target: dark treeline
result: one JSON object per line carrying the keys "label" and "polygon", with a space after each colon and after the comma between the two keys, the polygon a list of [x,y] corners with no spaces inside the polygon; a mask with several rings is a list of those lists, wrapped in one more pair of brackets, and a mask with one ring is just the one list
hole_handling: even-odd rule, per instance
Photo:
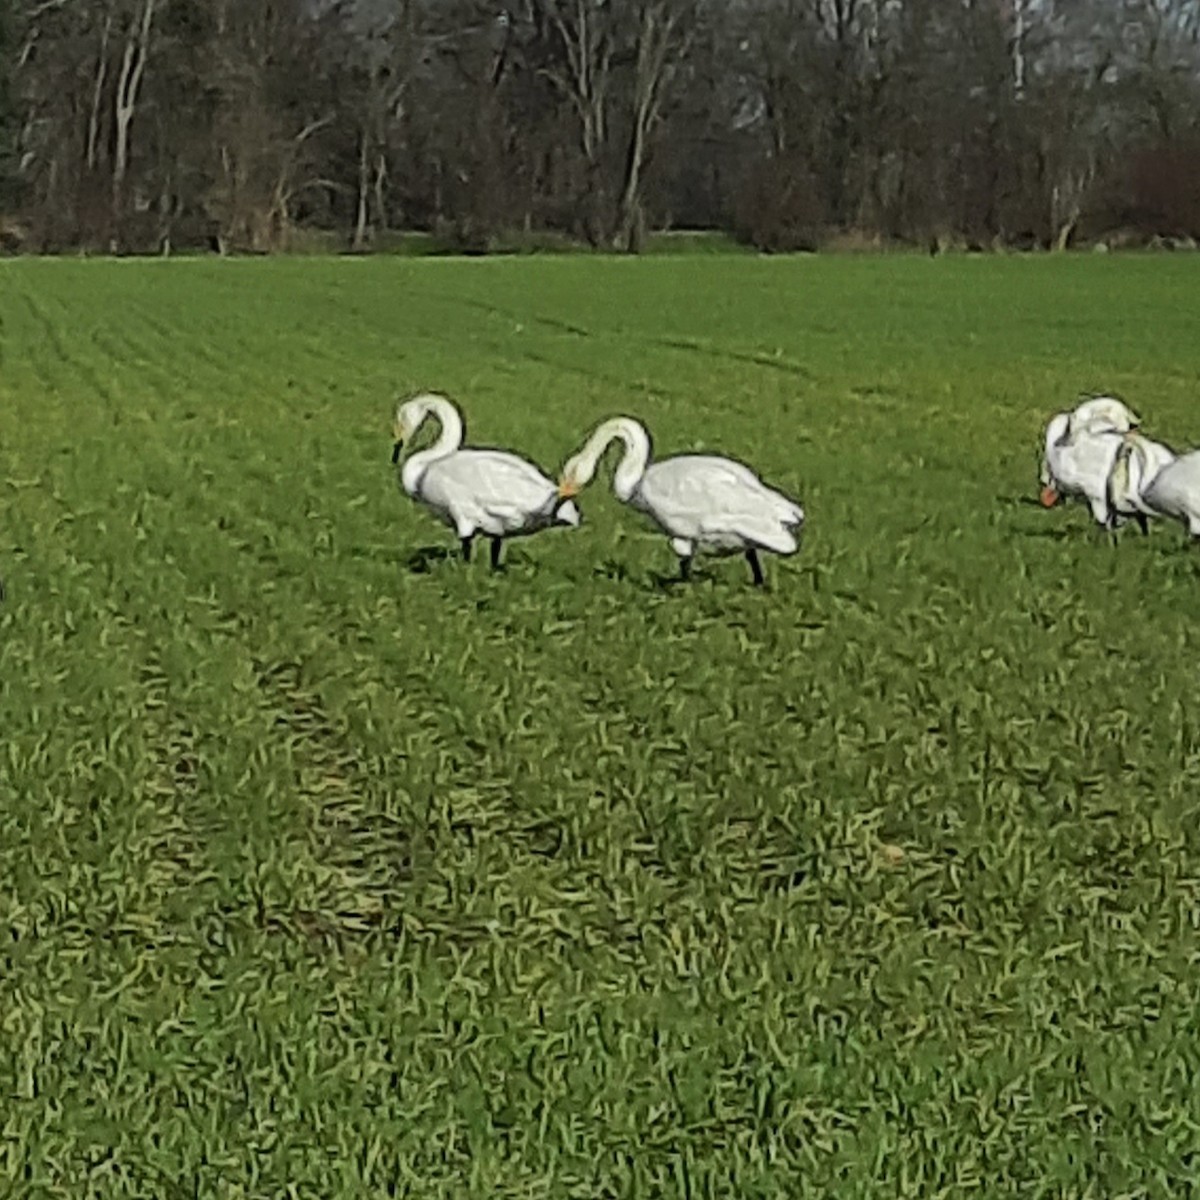
{"label": "dark treeline", "polygon": [[721,228],[762,249],[792,249],[843,238],[1057,247],[1102,234],[1130,240],[1200,236],[1200,0],[343,0],[0,0],[0,240],[8,249],[164,252],[174,247],[256,252],[288,249],[323,235],[331,245],[369,250],[393,230],[426,230],[462,249],[485,249],[499,238],[557,235],[637,251],[648,228]]}

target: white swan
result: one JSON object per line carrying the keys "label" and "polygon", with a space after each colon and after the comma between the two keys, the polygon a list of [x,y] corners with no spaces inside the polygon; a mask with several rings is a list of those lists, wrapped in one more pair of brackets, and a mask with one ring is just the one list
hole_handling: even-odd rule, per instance
{"label": "white swan", "polygon": [[1122,438],[1140,424],[1140,419],[1115,397],[1099,396],[1081,403],[1074,411],[1057,413],[1047,425],[1040,471],[1041,503],[1046,507],[1053,507],[1062,498],[1075,496],[1086,500],[1096,521],[1103,525],[1109,526],[1108,481]]}
{"label": "white swan", "polygon": [[625,450],[614,473],[613,488],[618,499],[649,515],[670,538],[672,548],[680,560],[681,579],[689,578],[691,562],[698,550],[717,555],[745,553],[757,587],[765,583],[757,551],[767,550],[784,555],[795,553],[799,545],[797,533],[805,521],[802,506],[767,486],[746,465],[724,457],[687,453],[650,464],[651,440],[643,424],[631,418],[620,416],[604,421],[592,433],[580,451],[563,464],[558,495],[572,498],[593,479],[602,455],[613,440],[621,440]]}
{"label": "white swan", "polygon": [[1200,449],[1179,456],[1161,468],[1150,482],[1142,486],[1141,496],[1156,513],[1175,518],[1185,525],[1191,537],[1200,539]]}
{"label": "white swan", "polygon": [[1108,481],[1125,434],[1109,429],[1095,431],[1088,428],[1075,429],[1071,427],[1069,414],[1057,414],[1048,427],[1040,478],[1042,486],[1041,501],[1045,507],[1053,507],[1060,499],[1078,497],[1088,504],[1097,523],[1107,527],[1110,523],[1108,496]]}
{"label": "white swan", "polygon": [[1132,431],[1125,435],[1118,449],[1107,483],[1107,496],[1111,529],[1120,517],[1133,517],[1144,535],[1148,532],[1148,517],[1162,515],[1146,498],[1146,491],[1162,470],[1176,459],[1176,454],[1166,445]]}
{"label": "white swan", "polygon": [[400,483],[407,494],[425,505],[458,532],[464,559],[470,561],[473,538],[479,533],[491,538],[491,566],[499,567],[503,539],[528,534],[558,524],[578,526],[582,518],[574,502],[559,495],[555,483],[530,462],[514,454],[494,449],[461,449],[465,429],[460,412],[448,397],[435,393],[422,393],[400,404],[395,415],[393,465],[399,462],[404,442],[411,438],[430,414],[441,422],[441,434],[432,447],[409,456],[400,471]]}

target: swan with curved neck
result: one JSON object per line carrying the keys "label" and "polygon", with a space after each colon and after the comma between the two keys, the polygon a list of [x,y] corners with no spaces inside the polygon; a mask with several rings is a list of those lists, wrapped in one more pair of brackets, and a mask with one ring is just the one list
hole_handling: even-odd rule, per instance
{"label": "swan with curved neck", "polygon": [[458,532],[464,560],[470,561],[473,539],[480,534],[491,538],[491,565],[500,567],[503,540],[558,525],[578,526],[582,518],[574,501],[560,497],[553,481],[528,460],[503,450],[462,447],[465,431],[460,411],[448,397],[438,393],[421,393],[399,404],[395,418],[392,464],[399,464],[405,445],[431,416],[440,423],[440,433],[432,446],[409,456],[399,471],[401,485],[407,494],[422,503]]}
{"label": "swan with curved neck", "polygon": [[651,463],[652,441],[644,425],[629,416],[616,416],[601,423],[588,438],[582,448],[564,464],[560,477],[559,496],[574,497],[593,480],[605,451],[612,442],[622,443],[622,454],[613,475],[613,489],[618,499],[649,515],[668,536],[680,563],[681,579],[688,579],[693,558],[699,551],[715,555],[745,554],[756,586],[765,583],[758,551],[790,555],[799,548],[798,533],[805,519],[801,505],[769,487],[746,465],[726,457],[687,453]]}
{"label": "swan with curved neck", "polygon": [[401,470],[401,482],[406,493],[416,498],[420,478],[431,463],[460,449],[465,435],[464,423],[458,409],[446,396],[435,393],[421,393],[401,404],[397,411],[394,430],[393,465],[399,463],[404,444],[413,437],[428,415],[434,415],[440,423],[439,436],[432,446],[409,456]]}

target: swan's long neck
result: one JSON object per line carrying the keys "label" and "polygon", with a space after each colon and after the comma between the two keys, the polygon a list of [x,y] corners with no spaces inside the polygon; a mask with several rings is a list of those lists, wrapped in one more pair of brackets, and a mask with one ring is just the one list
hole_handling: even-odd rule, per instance
{"label": "swan's long neck", "polygon": [[1147,488],[1162,468],[1162,463],[1156,465],[1151,463],[1144,441],[1139,435],[1132,433],[1126,435],[1122,448],[1131,460],[1128,468],[1131,472],[1133,489],[1139,492]]}
{"label": "swan's long neck", "polygon": [[590,438],[581,455],[582,482],[590,481],[594,475],[602,455],[612,441],[619,440],[623,443],[624,451],[613,477],[614,494],[623,502],[628,502],[636,491],[649,464],[651,453],[651,442],[648,432],[639,422],[627,417],[615,417],[601,424]]}
{"label": "swan's long neck", "polygon": [[417,398],[422,413],[413,431],[414,436],[427,415],[437,417],[441,427],[439,436],[433,445],[427,449],[413,454],[405,461],[401,474],[402,485],[407,493],[415,495],[421,476],[432,463],[456,451],[461,447],[465,433],[463,420],[455,405],[445,397],[434,394],[427,394]]}
{"label": "swan's long neck", "polygon": [[1051,482],[1050,461],[1050,455],[1055,447],[1062,445],[1069,435],[1070,427],[1070,417],[1065,414],[1058,414],[1050,423],[1046,431],[1045,442],[1041,462],[1041,482],[1047,485]]}

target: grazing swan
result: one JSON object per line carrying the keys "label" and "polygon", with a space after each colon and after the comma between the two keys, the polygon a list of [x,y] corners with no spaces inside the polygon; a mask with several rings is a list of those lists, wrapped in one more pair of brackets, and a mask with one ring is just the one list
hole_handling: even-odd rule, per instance
{"label": "grazing swan", "polygon": [[1141,494],[1146,503],[1157,513],[1177,519],[1185,525],[1191,537],[1200,539],[1200,450],[1194,450],[1177,457],[1162,467],[1150,481],[1142,487]]}
{"label": "grazing swan", "polygon": [[1061,413],[1052,418],[1047,430],[1040,474],[1042,487],[1040,499],[1044,507],[1052,507],[1064,498],[1078,497],[1087,502],[1096,521],[1103,526],[1109,523],[1107,482],[1124,435],[1111,429],[1072,428],[1071,414]]}
{"label": "grazing swan", "polygon": [[651,440],[645,426],[630,417],[618,416],[599,424],[585,444],[562,468],[559,496],[572,498],[593,479],[601,457],[612,440],[621,440],[625,450],[614,473],[613,488],[618,499],[649,515],[667,535],[680,562],[681,579],[689,578],[691,562],[698,550],[717,555],[745,553],[756,587],[765,582],[757,551],[766,550],[789,556],[798,549],[797,533],[805,519],[801,506],[765,485],[747,466],[724,457],[696,454],[683,454],[650,464]]}
{"label": "grazing swan", "polygon": [[1117,452],[1107,483],[1107,497],[1111,529],[1115,527],[1119,517],[1133,517],[1144,535],[1148,533],[1148,517],[1161,515],[1145,498],[1146,490],[1164,468],[1176,459],[1175,453],[1164,444],[1144,437],[1135,431],[1126,434]]}
{"label": "grazing swan", "polygon": [[398,464],[404,443],[415,434],[427,416],[434,415],[441,424],[441,434],[432,447],[409,456],[400,471],[400,483],[407,494],[425,505],[458,532],[464,560],[469,561],[474,537],[481,533],[491,538],[491,566],[499,567],[504,538],[528,534],[558,524],[578,526],[582,518],[574,502],[559,495],[554,482],[529,461],[508,452],[491,449],[461,449],[465,429],[459,409],[444,395],[426,392],[399,404],[395,419],[392,464]]}
{"label": "grazing swan", "polygon": [[1140,425],[1140,419],[1115,397],[1099,396],[1081,403],[1074,411],[1057,413],[1047,425],[1040,471],[1041,503],[1048,508],[1057,504],[1061,498],[1076,496],[1086,500],[1097,522],[1109,526],[1108,481],[1122,437]]}

